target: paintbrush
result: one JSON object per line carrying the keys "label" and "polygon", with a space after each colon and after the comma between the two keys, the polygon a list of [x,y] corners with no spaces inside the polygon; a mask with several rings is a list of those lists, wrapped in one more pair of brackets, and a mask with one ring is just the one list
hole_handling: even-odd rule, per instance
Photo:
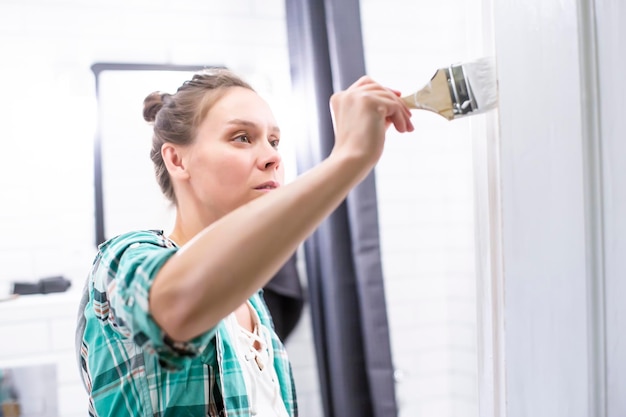
{"label": "paintbrush", "polygon": [[484,57],[471,62],[454,64],[447,67],[438,69],[429,82],[420,90],[410,95],[401,97],[410,109],[421,109],[434,112],[450,120],[456,119],[461,117],[483,113],[496,107],[498,103],[498,97],[495,61],[492,57]]}

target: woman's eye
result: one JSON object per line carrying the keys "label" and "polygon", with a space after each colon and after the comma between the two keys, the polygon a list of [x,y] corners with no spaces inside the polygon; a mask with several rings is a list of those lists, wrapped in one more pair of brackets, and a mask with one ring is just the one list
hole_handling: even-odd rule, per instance
{"label": "woman's eye", "polygon": [[277,139],[273,140],[271,140],[269,141],[271,145],[274,149],[278,149],[279,145],[279,142],[281,142]]}
{"label": "woman's eye", "polygon": [[234,138],[234,141],[246,143],[251,143],[251,140],[249,136],[245,134],[241,135],[240,135]]}

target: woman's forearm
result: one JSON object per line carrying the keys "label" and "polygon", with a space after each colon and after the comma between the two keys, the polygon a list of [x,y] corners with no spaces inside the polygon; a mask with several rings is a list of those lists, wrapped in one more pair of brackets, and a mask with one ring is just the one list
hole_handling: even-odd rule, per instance
{"label": "woman's forearm", "polygon": [[157,276],[150,293],[150,308],[155,319],[173,340],[187,340],[211,328],[270,280],[303,240],[307,238],[323,220],[339,206],[353,187],[361,181],[371,168],[366,164],[349,156],[339,156],[333,155],[291,183],[254,200],[225,216],[198,234],[165,264]]}

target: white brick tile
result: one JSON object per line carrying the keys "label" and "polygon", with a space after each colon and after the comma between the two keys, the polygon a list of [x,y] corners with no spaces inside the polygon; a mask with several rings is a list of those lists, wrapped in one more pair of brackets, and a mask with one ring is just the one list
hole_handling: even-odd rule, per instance
{"label": "white brick tile", "polygon": [[[190,13],[199,13],[220,16],[232,16],[259,15],[253,12],[254,2],[251,0],[237,0],[214,2],[209,2],[202,0],[186,0],[182,1],[166,0],[166,10],[179,13],[186,15]],[[271,5],[272,1],[267,3]]]}
{"label": "white brick tile", "polygon": [[59,416],[87,415],[88,397],[84,388],[79,382],[74,384],[68,384],[59,386]]}
{"label": "white brick tile", "polygon": [[60,385],[69,385],[82,384],[80,377],[80,373],[73,346],[71,349],[56,353],[55,355],[57,366],[57,377]]}
{"label": "white brick tile", "polygon": [[285,2],[281,0],[253,0],[254,14],[262,18],[278,18],[283,19],[285,15]]}
{"label": "white brick tile", "polygon": [[47,352],[50,346],[48,324],[44,322],[32,322],[26,322],[3,325],[1,329],[2,339],[0,346],[0,358],[13,357],[20,355],[27,355]]}
{"label": "white brick tile", "polygon": [[[51,349],[57,351],[72,351],[74,348],[74,340],[76,324],[76,318],[74,317],[63,318],[51,320],[50,326],[51,330]],[[77,307],[74,312],[77,313]]]}

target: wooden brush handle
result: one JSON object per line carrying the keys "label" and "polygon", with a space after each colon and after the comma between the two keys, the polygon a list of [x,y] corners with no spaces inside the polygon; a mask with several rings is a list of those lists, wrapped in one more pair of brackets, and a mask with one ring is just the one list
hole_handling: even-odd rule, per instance
{"label": "wooden brush handle", "polygon": [[446,73],[443,69],[439,69],[431,79],[429,83],[420,90],[411,95],[402,97],[402,99],[410,109],[421,109],[431,111],[439,114],[449,120],[454,119],[453,105]]}

